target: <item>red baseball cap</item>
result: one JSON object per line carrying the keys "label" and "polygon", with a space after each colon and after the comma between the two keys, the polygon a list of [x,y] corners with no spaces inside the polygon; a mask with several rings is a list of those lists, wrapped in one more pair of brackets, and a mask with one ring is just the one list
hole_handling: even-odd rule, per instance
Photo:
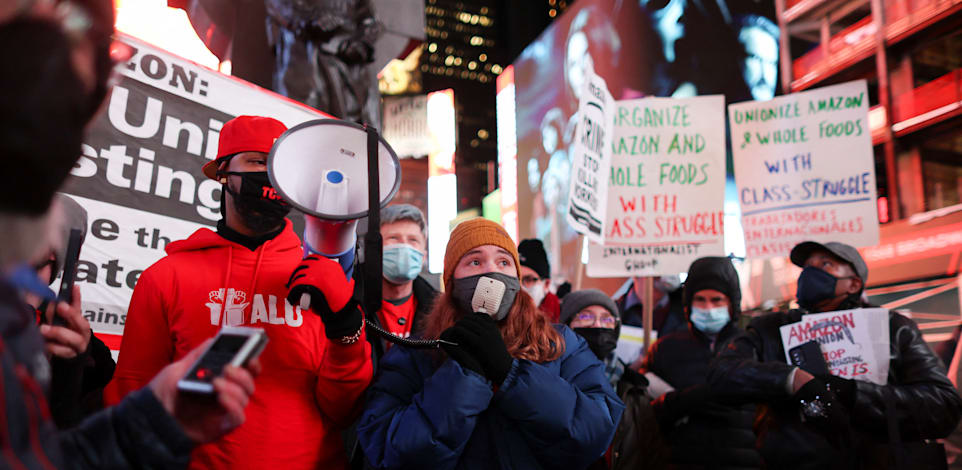
{"label": "red baseball cap", "polygon": [[249,116],[243,115],[235,118],[224,124],[219,136],[217,157],[204,165],[202,171],[209,178],[217,180],[216,174],[218,167],[223,160],[238,153],[252,151],[268,153],[274,142],[287,128],[283,123],[273,118],[256,116]]}

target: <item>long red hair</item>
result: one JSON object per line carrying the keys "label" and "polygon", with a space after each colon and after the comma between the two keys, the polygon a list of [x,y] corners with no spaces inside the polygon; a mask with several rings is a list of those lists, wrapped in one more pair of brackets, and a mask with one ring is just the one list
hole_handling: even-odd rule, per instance
{"label": "long red hair", "polygon": [[[563,338],[549,322],[546,316],[538,310],[530,296],[524,291],[520,289],[507,316],[499,322],[499,327],[508,351],[514,358],[530,360],[536,362],[547,362],[559,358],[564,351],[565,346]],[[443,294],[427,317],[423,334],[426,339],[437,339],[443,331],[451,327],[465,314],[456,307],[449,291]]]}

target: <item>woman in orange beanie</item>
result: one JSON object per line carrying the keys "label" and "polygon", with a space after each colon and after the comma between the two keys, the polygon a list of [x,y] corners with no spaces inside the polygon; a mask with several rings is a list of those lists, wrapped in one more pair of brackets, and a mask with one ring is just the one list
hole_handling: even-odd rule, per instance
{"label": "woman in orange beanie", "polygon": [[565,326],[549,324],[528,295],[520,289],[518,254],[514,243],[500,225],[485,219],[473,219],[462,223],[452,231],[445,254],[443,279],[446,291],[427,319],[424,337],[441,340],[442,351],[426,351],[395,347],[383,358],[357,431],[368,460],[377,468],[493,469],[584,468],[601,456],[611,439],[624,407],[607,382],[602,366],[584,341]]}

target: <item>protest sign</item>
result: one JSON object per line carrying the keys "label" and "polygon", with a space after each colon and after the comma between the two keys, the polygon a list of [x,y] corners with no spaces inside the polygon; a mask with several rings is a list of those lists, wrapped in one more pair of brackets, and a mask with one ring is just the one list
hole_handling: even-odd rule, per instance
{"label": "protest sign", "polygon": [[830,372],[835,376],[866,381],[882,385],[886,385],[889,367],[889,325],[888,310],[879,308],[838,311],[804,315],[801,321],[780,327],[780,333],[786,356],[786,362],[792,364],[791,349],[811,341],[817,342]]}
{"label": "protest sign", "polygon": [[[615,352],[618,358],[627,364],[631,364],[643,356],[645,351],[644,344],[644,329],[642,328],[622,324]],[[657,331],[652,330],[650,339],[653,343],[657,338]]]}
{"label": "protest sign", "polygon": [[607,179],[609,174],[611,154],[611,126],[614,101],[603,78],[594,74],[591,68],[587,66],[585,79],[578,111],[578,119],[575,136],[575,142],[571,150],[571,170],[569,198],[569,210],[565,218],[571,226],[590,240],[603,244],[604,238],[608,188]]}
{"label": "protest sign", "polygon": [[76,281],[82,292],[82,309],[94,332],[113,350],[118,350],[132,290],[141,272],[162,257],[167,243],[185,238],[200,227],[213,226],[220,217],[221,184],[201,174],[202,165],[216,156],[219,134],[223,124],[235,116],[243,114],[275,117],[289,126],[326,115],[268,91],[172,55],[126,35],[117,35],[136,52],[128,63],[118,68],[122,76],[113,88],[105,109],[89,128],[78,160],[63,190],[81,204],[88,213],[88,235],[81,250]]}
{"label": "protest sign", "polygon": [[735,176],[741,208],[747,256],[753,258],[787,256],[793,246],[802,241],[838,241],[858,247],[876,245],[879,240],[876,188],[875,164],[868,121],[868,97],[866,82],[862,80],[784,96],[772,100],[740,103],[729,106]]}
{"label": "protest sign", "polygon": [[390,144],[399,158],[426,156],[435,151],[435,141],[428,127],[428,114],[427,109],[428,95],[421,95],[417,96],[397,97],[383,97],[383,136]]}
{"label": "protest sign", "polygon": [[646,276],[684,272],[696,258],[724,254],[723,227],[725,169],[724,97],[719,94],[682,99],[652,98],[618,101],[614,110],[611,165],[604,246],[590,244],[587,274],[592,277]]}

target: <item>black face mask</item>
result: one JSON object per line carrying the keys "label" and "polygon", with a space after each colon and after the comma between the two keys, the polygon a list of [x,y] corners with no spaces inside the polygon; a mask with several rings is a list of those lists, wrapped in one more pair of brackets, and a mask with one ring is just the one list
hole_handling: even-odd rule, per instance
{"label": "black face mask", "polygon": [[11,64],[7,73],[0,74],[0,88],[5,96],[0,101],[0,135],[5,159],[10,162],[4,185],[0,185],[0,208],[16,213],[41,214],[49,207],[53,194],[60,188],[80,154],[85,125],[91,116],[92,94],[84,88],[73,67],[70,42],[59,26],[48,21],[26,18],[20,18],[0,26],[0,63]]}
{"label": "black face mask", "polygon": [[816,305],[826,300],[836,297],[836,287],[838,280],[847,278],[838,278],[823,270],[812,266],[805,266],[797,281],[797,288],[796,297],[800,306],[810,311],[816,311]]}
{"label": "black face mask", "polygon": [[606,328],[587,327],[583,328],[573,328],[574,331],[585,339],[589,347],[599,359],[603,361],[609,357],[612,352],[616,349],[618,340],[618,332],[616,329]]}
{"label": "black face mask", "polygon": [[243,219],[243,224],[256,233],[266,233],[276,228],[283,223],[285,216],[289,213],[291,206],[281,198],[271,184],[266,171],[254,172],[225,172],[219,174],[224,175],[235,175],[241,177],[240,191],[234,191],[229,182],[224,185],[224,190],[233,196],[234,205],[238,213]]}

